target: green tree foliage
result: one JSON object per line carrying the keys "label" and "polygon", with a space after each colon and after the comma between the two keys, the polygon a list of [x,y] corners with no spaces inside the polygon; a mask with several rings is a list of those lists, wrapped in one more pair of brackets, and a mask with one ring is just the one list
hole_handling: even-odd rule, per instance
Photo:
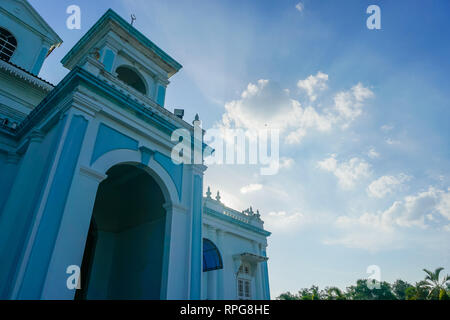
{"label": "green tree foliage", "polygon": [[298,294],[293,294],[289,292],[281,294],[277,299],[282,300],[424,300],[429,299],[450,300],[450,276],[446,276],[440,277],[440,274],[444,268],[437,268],[434,272],[424,269],[426,275],[424,280],[418,282],[413,285],[400,279],[395,281],[392,285],[387,282],[368,282],[368,280],[357,280],[356,284],[349,287],[344,291],[336,287],[327,287],[321,291],[318,286],[313,286],[299,290]]}
{"label": "green tree foliage", "polygon": [[447,290],[441,289],[440,292],[439,296],[439,300],[450,300],[450,298],[447,292],[445,291]]}
{"label": "green tree foliage", "polygon": [[392,290],[398,300],[406,300],[406,292],[408,288],[413,287],[412,285],[407,282],[404,281],[399,279],[400,280],[396,280],[392,286]]}
{"label": "green tree foliage", "polygon": [[299,300],[299,299],[298,295],[294,294],[293,294],[290,292],[285,292],[287,293],[283,293],[276,299],[281,300]]}
{"label": "green tree foliage", "polygon": [[357,281],[356,286],[351,286],[346,289],[350,297],[354,300],[395,300],[396,298],[391,289],[391,285],[387,282],[373,283],[373,287],[369,286],[367,280],[361,280],[361,279]]}

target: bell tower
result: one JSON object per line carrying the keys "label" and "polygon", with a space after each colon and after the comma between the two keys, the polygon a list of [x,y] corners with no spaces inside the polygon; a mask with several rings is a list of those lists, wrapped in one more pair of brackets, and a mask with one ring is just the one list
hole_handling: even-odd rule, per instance
{"label": "bell tower", "polygon": [[181,69],[181,65],[111,9],[109,9],[99,20],[80,40],[62,60],[63,65],[70,70],[77,66],[85,69],[95,75],[128,92],[140,100],[163,107],[167,85],[169,84],[169,78]]}

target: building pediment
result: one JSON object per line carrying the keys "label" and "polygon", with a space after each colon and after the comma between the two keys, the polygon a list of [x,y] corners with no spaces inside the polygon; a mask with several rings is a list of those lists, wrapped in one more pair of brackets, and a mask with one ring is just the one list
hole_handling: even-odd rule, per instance
{"label": "building pediment", "polygon": [[57,34],[46,22],[32,6],[25,0],[2,0],[0,4],[0,9],[2,12],[18,22],[34,33],[37,33],[47,41],[50,46],[57,46],[62,43],[61,39]]}

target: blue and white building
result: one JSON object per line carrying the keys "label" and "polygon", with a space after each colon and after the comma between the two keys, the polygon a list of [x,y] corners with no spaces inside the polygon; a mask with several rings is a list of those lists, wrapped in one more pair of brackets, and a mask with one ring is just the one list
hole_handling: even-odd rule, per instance
{"label": "blue and white building", "polygon": [[[63,42],[26,0],[1,0],[0,5],[0,299],[270,299],[266,249],[269,232],[265,231],[259,213],[250,209],[239,212],[225,206],[220,200],[220,193],[213,200],[209,189],[203,197],[203,178],[206,168],[203,164],[177,164],[172,161],[171,152],[175,144],[171,139],[172,131],[182,128],[194,133],[194,126],[163,107],[169,79],[183,67],[113,11],[109,9],[65,56],[61,62],[70,72],[56,87],[38,76],[46,57]],[[80,286],[78,290],[70,285],[72,281]],[[79,269],[81,273],[80,282],[76,281]]]}

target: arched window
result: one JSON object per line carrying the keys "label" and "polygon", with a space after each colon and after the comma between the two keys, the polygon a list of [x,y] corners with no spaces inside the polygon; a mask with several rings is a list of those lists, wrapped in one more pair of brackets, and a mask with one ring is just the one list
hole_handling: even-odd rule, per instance
{"label": "arched window", "polygon": [[214,243],[207,239],[203,239],[203,272],[205,272],[219,269],[223,269],[223,264],[222,259],[220,253],[218,249],[215,245]]}
{"label": "arched window", "polygon": [[121,66],[116,69],[117,76],[118,74],[118,79],[122,81],[136,90],[141,93],[145,95],[147,90],[144,82],[141,77],[137,72],[130,68],[126,66]]}
{"label": "arched window", "polygon": [[8,31],[5,29],[0,27],[0,59],[7,61],[9,61],[17,47],[17,41],[13,35]]}

